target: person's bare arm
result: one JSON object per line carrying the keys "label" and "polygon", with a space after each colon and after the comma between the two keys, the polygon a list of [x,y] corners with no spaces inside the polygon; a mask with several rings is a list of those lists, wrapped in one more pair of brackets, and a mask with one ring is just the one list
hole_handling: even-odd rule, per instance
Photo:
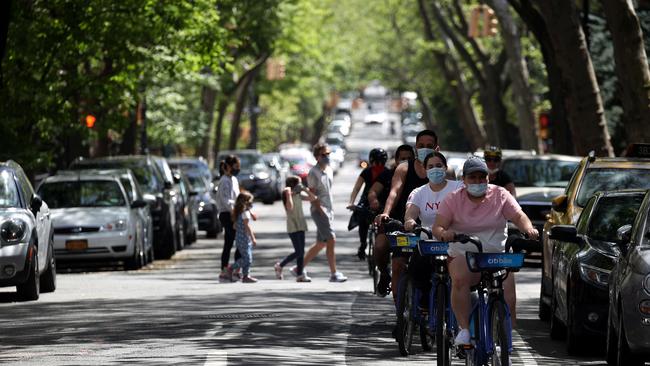
{"label": "person's bare arm", "polygon": [[519,211],[518,215],[514,217],[511,221],[515,224],[520,231],[525,234],[531,239],[537,239],[539,235],[538,230],[534,228],[531,221],[523,211]]}
{"label": "person's bare arm", "polygon": [[393,176],[391,183],[391,190],[388,197],[382,214],[376,216],[376,223],[379,224],[388,217],[402,191],[403,187],[403,183],[405,180],[408,167],[408,164],[400,164],[397,168]]}
{"label": "person's bare arm", "polygon": [[285,203],[284,201],[285,207],[285,208],[287,211],[291,211],[292,210],[294,206],[292,197],[291,190],[290,188],[284,188],[282,192],[285,198]]}
{"label": "person's bare arm", "polygon": [[383,191],[384,187],[380,182],[375,182],[371,187],[368,193],[368,199],[370,206],[370,208],[374,210],[378,210],[380,202],[379,204],[378,196],[381,191]]}
{"label": "person's bare arm", "polygon": [[436,216],[436,220],[433,226],[432,231],[433,236],[440,240],[445,241],[453,241],[455,234],[454,232],[448,229],[451,224],[451,219],[439,214]]}
{"label": "person's bare arm", "polygon": [[354,202],[364,182],[363,177],[359,176],[356,181],[352,191],[351,194],[347,207],[348,209],[352,208],[353,205],[354,207]]}
{"label": "person's bare arm", "polygon": [[250,220],[246,219],[243,219],[243,223],[246,231],[250,237],[253,245],[255,248],[256,244],[256,239],[251,227],[250,228],[249,222]]}
{"label": "person's bare arm", "polygon": [[412,231],[414,227],[417,223],[416,220],[419,216],[420,212],[420,210],[418,206],[412,203],[407,203],[405,216],[404,219],[404,226],[406,231]]}

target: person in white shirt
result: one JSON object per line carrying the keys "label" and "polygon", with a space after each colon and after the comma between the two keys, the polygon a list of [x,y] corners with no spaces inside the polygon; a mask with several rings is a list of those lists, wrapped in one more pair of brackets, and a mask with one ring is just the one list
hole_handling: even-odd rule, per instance
{"label": "person in white shirt", "polygon": [[447,163],[444,155],[437,151],[427,155],[424,161],[424,165],[427,173],[428,183],[413,190],[408,198],[406,206],[405,220],[404,224],[407,231],[411,231],[416,224],[419,217],[421,227],[431,229],[435,221],[439,206],[445,197],[450,193],[464,186],[461,181],[446,180]]}
{"label": "person in white shirt", "polygon": [[[220,280],[229,279],[226,271],[230,258],[230,254],[236,234],[234,224],[232,217],[232,213],[236,199],[240,193],[239,185],[237,177],[236,177],[240,170],[240,161],[238,157],[233,155],[228,155],[220,163],[221,177],[219,181],[216,200],[217,206],[219,213],[219,219],[224,230],[224,244],[221,257],[221,267]],[[240,253],[236,249],[235,256],[235,261],[240,258]]]}

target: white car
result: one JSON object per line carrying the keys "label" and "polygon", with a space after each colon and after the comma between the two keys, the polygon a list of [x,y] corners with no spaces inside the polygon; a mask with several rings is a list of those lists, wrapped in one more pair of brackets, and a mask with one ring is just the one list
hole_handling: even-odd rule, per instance
{"label": "white car", "polygon": [[125,261],[125,269],[138,269],[146,264],[147,235],[140,218],[140,209],[147,207],[146,201],[137,199],[132,201],[118,176],[82,171],[49,177],[40,184],[38,191],[41,197],[45,197],[50,204],[54,226],[54,249],[58,260],[79,260],[88,261],[103,260],[112,261],[116,260]]}
{"label": "white car", "polygon": [[364,120],[365,124],[378,124],[383,125],[388,119],[388,114],[384,112],[380,112],[376,113],[370,113],[365,115]]}
{"label": "white car", "polygon": [[331,133],[339,133],[346,137],[349,136],[351,128],[351,123],[349,120],[337,119],[339,120],[334,120],[329,124],[328,128],[328,132]]}
{"label": "white car", "polygon": [[21,167],[13,161],[0,163],[0,287],[16,286],[18,295],[21,300],[37,300],[41,292],[53,292],[56,287],[56,270],[52,240],[52,226],[49,207],[39,196],[34,194],[33,187]]}

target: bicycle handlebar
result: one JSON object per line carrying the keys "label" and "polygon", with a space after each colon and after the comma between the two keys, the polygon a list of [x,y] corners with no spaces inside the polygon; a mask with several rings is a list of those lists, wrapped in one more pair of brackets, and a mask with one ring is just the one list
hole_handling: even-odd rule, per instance
{"label": "bicycle handlebar", "polygon": [[[404,232],[404,226],[402,222],[395,219],[389,218],[384,221],[385,232],[392,232],[396,231],[400,232]],[[423,227],[419,225],[416,225],[413,230],[413,234],[419,235],[424,232],[430,240],[432,237],[432,233],[430,229]]]}

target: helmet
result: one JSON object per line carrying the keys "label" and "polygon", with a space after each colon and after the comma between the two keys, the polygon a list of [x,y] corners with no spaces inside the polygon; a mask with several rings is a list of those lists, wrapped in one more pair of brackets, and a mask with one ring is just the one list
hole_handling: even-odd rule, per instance
{"label": "helmet", "polygon": [[488,157],[497,158],[501,158],[502,156],[502,152],[500,148],[495,146],[489,146],[484,152],[484,158]]}
{"label": "helmet", "polygon": [[388,158],[387,154],[385,150],[381,148],[373,148],[369,153],[369,162],[375,162],[386,163],[386,162]]}

